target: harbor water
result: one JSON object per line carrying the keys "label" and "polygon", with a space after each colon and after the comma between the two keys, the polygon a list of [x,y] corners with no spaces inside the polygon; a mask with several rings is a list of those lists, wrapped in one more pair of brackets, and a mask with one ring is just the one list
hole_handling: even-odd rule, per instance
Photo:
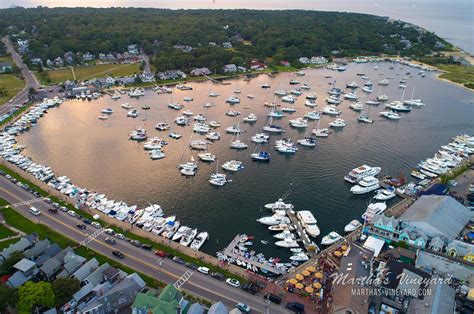
{"label": "harbor water", "polygon": [[[174,90],[172,94],[159,95],[149,89],[144,97],[132,99],[125,95],[115,101],[106,96],[94,101],[72,100],[66,101],[58,108],[50,109],[34,128],[18,137],[19,143],[26,146],[25,155],[42,164],[51,166],[56,175],[67,175],[75,185],[106,194],[109,199],[145,206],[149,203],[161,204],[166,215],[175,214],[182,224],[210,232],[210,240],[203,246],[203,251],[212,254],[226,246],[238,232],[255,235],[254,250],[276,257],[289,257],[289,250],[276,247],[270,231],[255,220],[263,215],[272,215],[262,207],[276,200],[287,191],[292,191],[286,201],[294,204],[297,210],[307,209],[314,213],[322,234],[314,241],[319,244],[323,236],[334,230],[342,233],[346,224],[363,213],[373,194],[353,195],[349,190],[351,185],[342,178],[352,169],[362,164],[382,167],[382,173],[396,176],[403,174],[409,178],[410,170],[422,159],[431,156],[454,136],[463,133],[474,134],[474,105],[472,92],[435,78],[436,73],[429,73],[423,78],[412,68],[412,76],[407,81],[405,99],[410,98],[415,85],[414,98],[421,98],[427,106],[403,114],[400,121],[389,121],[379,116],[377,112],[385,110],[384,105],[370,106],[369,115],[376,123],[366,124],[357,122],[358,113],[351,110],[347,99],[338,106],[347,125],[342,131],[332,131],[329,137],[319,139],[316,148],[300,147],[296,155],[281,155],[273,148],[275,139],[287,137],[295,141],[303,137],[304,131],[290,128],[287,120],[303,116],[307,111],[323,109],[331,81],[340,88],[355,80],[361,87],[364,81],[356,74],[362,72],[369,76],[375,87],[371,97],[385,92],[392,100],[401,100],[403,90],[397,86],[409,67],[397,65],[391,70],[388,63],[379,63],[376,71],[373,63],[363,64],[350,64],[345,72],[317,69],[306,70],[306,76],[298,77],[291,73],[281,73],[274,77],[261,75],[248,81],[241,79],[229,80],[229,85],[216,84],[209,81],[189,84],[195,89],[191,91]],[[196,176],[188,179],[179,173],[177,165],[197,156],[197,152],[189,150],[188,141],[202,137],[192,133],[192,125],[180,128],[173,121],[181,113],[167,107],[172,98],[196,114],[201,113],[209,120],[220,120],[221,140],[210,146],[209,151],[217,156],[220,165],[227,160],[236,159],[243,162],[245,169],[229,176],[233,181],[220,188],[209,185],[209,176],[216,168],[216,163],[199,162]],[[292,78],[311,85],[312,89],[303,93],[294,105],[297,111],[273,123],[283,126],[286,131],[283,135],[272,135],[270,143],[262,146],[272,157],[269,163],[252,162],[249,156],[255,148],[249,137],[262,132],[262,127],[269,122],[266,116],[269,110],[263,104],[274,100],[274,91],[279,88],[289,90],[293,88],[289,83]],[[160,160],[151,160],[141,143],[129,140],[128,133],[140,126],[146,129],[150,137],[158,136],[170,142],[164,149],[166,157]],[[238,122],[243,130],[240,139],[249,145],[248,149],[240,151],[229,149],[232,136],[224,129]],[[141,112],[140,118],[126,118],[127,110],[119,106],[127,101]],[[241,104],[227,105],[224,100],[237,88],[241,90]],[[314,110],[303,106],[307,93],[318,93],[317,106]],[[108,120],[102,121],[97,118],[106,107],[115,110]],[[253,112],[259,117],[255,124],[242,123],[242,118]],[[171,130],[161,132],[153,129],[158,122],[169,122]],[[389,86],[382,88],[377,82],[388,76],[394,77]],[[229,117],[224,114],[230,107],[242,113],[237,117]],[[323,115],[319,126],[323,127],[336,118]],[[170,131],[179,132],[184,136],[177,141],[168,137]],[[220,97],[208,98],[209,91],[218,92]],[[359,90],[360,101],[364,102],[368,96]],[[262,83],[270,83],[271,89],[261,89]],[[182,100],[187,96],[193,97],[194,101],[187,103]],[[141,110],[141,105],[150,105],[150,110]],[[205,102],[211,102],[215,106],[204,108]],[[248,94],[256,95],[254,99],[246,98]],[[261,244],[260,240],[268,240],[268,245]],[[311,122],[310,129],[314,128],[317,122]]]}

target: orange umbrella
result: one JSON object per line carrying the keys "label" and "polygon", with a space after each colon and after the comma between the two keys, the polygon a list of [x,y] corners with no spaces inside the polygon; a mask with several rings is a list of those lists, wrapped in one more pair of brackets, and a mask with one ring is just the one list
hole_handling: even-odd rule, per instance
{"label": "orange umbrella", "polygon": [[336,257],[339,257],[343,254],[339,251],[335,251],[334,254]]}
{"label": "orange umbrella", "polygon": [[310,275],[310,272],[309,272],[305,270],[306,271],[302,271],[302,275],[307,277],[308,276]]}
{"label": "orange umbrella", "polygon": [[311,287],[309,286],[305,288],[305,291],[309,293],[313,293],[314,291],[315,290]]}
{"label": "orange umbrella", "polygon": [[346,245],[342,245],[341,248],[343,251],[347,250],[347,246]]}
{"label": "orange umbrella", "polygon": [[304,285],[300,283],[298,283],[294,286],[298,289],[303,289]]}
{"label": "orange umbrella", "polygon": [[295,278],[298,280],[302,280],[305,278],[300,274],[296,274]]}
{"label": "orange umbrella", "polygon": [[313,284],[313,287],[317,289],[319,289],[323,286],[318,282],[317,282]]}
{"label": "orange umbrella", "polygon": [[307,271],[311,272],[315,272],[316,270],[317,269],[313,266],[309,266],[311,267],[307,267],[306,270]]}
{"label": "orange umbrella", "polygon": [[290,284],[296,284],[297,282],[297,280],[293,278],[288,281]]}
{"label": "orange umbrella", "polygon": [[319,272],[315,274],[315,277],[319,279],[323,278],[323,274]]}

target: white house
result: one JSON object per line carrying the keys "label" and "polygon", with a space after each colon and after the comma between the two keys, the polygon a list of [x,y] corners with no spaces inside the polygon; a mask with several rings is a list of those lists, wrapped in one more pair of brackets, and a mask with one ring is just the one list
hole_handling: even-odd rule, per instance
{"label": "white house", "polygon": [[228,64],[224,66],[224,72],[227,73],[233,73],[237,72],[237,68],[235,64]]}

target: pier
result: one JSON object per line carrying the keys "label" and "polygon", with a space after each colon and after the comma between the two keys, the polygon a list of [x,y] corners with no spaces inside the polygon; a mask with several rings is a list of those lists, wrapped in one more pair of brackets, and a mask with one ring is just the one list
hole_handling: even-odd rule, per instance
{"label": "pier", "polygon": [[228,256],[226,257],[231,257],[237,260],[237,259],[253,266],[255,266],[260,269],[264,269],[270,272],[279,275],[286,273],[284,271],[275,267],[261,263],[261,262],[246,258],[246,257],[237,254],[233,252],[233,249],[237,247],[240,242],[241,236],[242,235],[238,234],[223,251],[224,255]]}
{"label": "pier", "polygon": [[296,215],[296,212],[292,210],[287,210],[287,214],[292,224],[295,228],[295,230],[297,234],[305,248],[307,252],[317,252],[319,249],[317,245],[313,242],[307,234],[304,228],[299,220]]}

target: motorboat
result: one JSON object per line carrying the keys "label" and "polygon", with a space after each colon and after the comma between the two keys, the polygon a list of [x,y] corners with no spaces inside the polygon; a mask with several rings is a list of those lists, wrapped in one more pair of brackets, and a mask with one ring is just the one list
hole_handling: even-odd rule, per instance
{"label": "motorboat", "polygon": [[317,137],[328,137],[330,133],[328,128],[321,128],[323,129],[318,128],[319,129],[313,129],[311,133]]}
{"label": "motorboat", "polygon": [[395,101],[391,103],[385,106],[393,111],[400,112],[410,112],[412,107],[404,105],[401,101]]}
{"label": "motorboat", "polygon": [[342,113],[333,105],[326,105],[322,110],[321,112],[324,114],[333,115],[338,115]]}
{"label": "motorboat", "polygon": [[317,94],[312,93],[305,96],[307,97],[304,97],[308,100],[312,100],[315,101],[317,98]]}
{"label": "motorboat", "polygon": [[210,127],[206,124],[202,123],[196,123],[194,124],[193,125],[193,132],[200,133],[208,133],[210,131]]}
{"label": "motorboat", "polygon": [[189,227],[185,226],[180,226],[176,232],[172,237],[171,239],[174,241],[181,239],[181,238],[189,229],[189,231],[193,230]]}
{"label": "motorboat", "polygon": [[180,169],[180,173],[183,175],[188,177],[189,176],[194,176],[196,172],[197,169],[196,169],[192,167],[184,167]]}
{"label": "motorboat", "polygon": [[209,108],[213,106],[213,104],[209,102],[207,102],[202,106],[205,108]]}
{"label": "motorboat", "polygon": [[185,126],[189,124],[189,118],[185,116],[182,116],[175,118],[175,120],[174,120],[176,124],[181,126]]}
{"label": "motorboat", "polygon": [[284,117],[284,116],[283,112],[278,110],[273,109],[266,115],[269,117],[279,119]]}
{"label": "motorboat", "polygon": [[234,117],[240,115],[241,113],[232,109],[231,109],[227,111],[226,114],[228,116]]}
{"label": "motorboat", "polygon": [[286,240],[282,240],[275,242],[275,246],[276,245],[280,247],[289,248],[295,248],[299,247],[299,245],[297,241],[290,239],[284,239]]}
{"label": "motorboat", "polygon": [[165,154],[160,150],[162,149],[154,149],[149,152],[150,158],[153,160],[161,159],[165,157]]}
{"label": "motorboat", "polygon": [[371,87],[365,86],[362,88],[362,91],[368,93],[372,93],[373,91],[373,89]]}
{"label": "motorboat", "polygon": [[193,116],[193,112],[190,110],[183,110],[182,112],[183,116]]}
{"label": "motorboat", "polygon": [[359,96],[354,92],[350,92],[352,93],[348,93],[344,94],[344,98],[350,100],[358,100]]}
{"label": "motorboat", "polygon": [[301,83],[297,80],[293,79],[291,80],[290,80],[289,84],[292,85],[296,85]]}
{"label": "motorboat", "polygon": [[367,123],[374,123],[374,121],[367,116],[362,114],[363,115],[358,115],[360,116],[356,119],[360,122]]}
{"label": "motorboat", "polygon": [[341,102],[338,97],[334,96],[329,96],[331,97],[326,98],[326,102],[329,104],[333,105],[337,105],[341,103]]}
{"label": "motorboat", "polygon": [[339,241],[343,238],[341,235],[334,231],[331,231],[328,235],[324,236],[321,242],[322,245],[324,245],[328,246],[333,244]]}
{"label": "motorboat", "polygon": [[243,118],[243,121],[246,122],[256,122],[257,120],[257,116],[254,114],[252,113],[250,114],[246,117]]}
{"label": "motorboat", "polygon": [[356,82],[352,82],[347,84],[346,83],[346,88],[357,89],[359,87],[357,83]]}
{"label": "motorboat", "polygon": [[130,139],[138,141],[146,140],[148,136],[146,130],[141,128],[136,128],[130,135]]}
{"label": "motorboat", "polygon": [[266,83],[265,83],[261,85],[261,88],[266,89],[271,87],[270,84]]}
{"label": "motorboat", "polygon": [[235,94],[240,94],[241,92],[242,91],[238,88],[235,88],[234,91]]}
{"label": "motorboat", "polygon": [[109,119],[109,115],[105,114],[103,114],[99,116],[98,119],[101,120],[105,120]]}
{"label": "motorboat", "polygon": [[285,96],[287,95],[287,91],[286,91],[282,89],[277,89],[274,93],[275,95],[280,96]]}
{"label": "motorboat", "polygon": [[283,199],[279,198],[276,202],[272,203],[268,203],[264,205],[264,208],[274,211],[277,210],[293,210],[294,208],[294,206],[293,205],[289,203],[285,203]]}
{"label": "motorboat", "polygon": [[140,114],[138,110],[134,109],[131,110],[127,112],[127,117],[137,118]]}
{"label": "motorboat", "polygon": [[302,252],[298,253],[297,253],[289,257],[291,261],[300,262],[304,262],[309,260],[309,256]]}
{"label": "motorboat", "polygon": [[290,89],[290,94],[297,96],[301,96],[302,94],[301,90],[299,89],[292,89],[291,91]]}
{"label": "motorboat", "polygon": [[236,134],[241,133],[241,131],[238,125],[235,125],[231,126],[227,128],[226,127],[226,131],[227,133]]}
{"label": "motorboat", "polygon": [[308,126],[308,121],[303,118],[299,118],[295,119],[289,120],[289,123],[291,127],[298,128],[307,128]]}
{"label": "motorboat", "polygon": [[295,144],[290,140],[292,139],[284,138],[281,140],[279,140],[275,141],[275,148],[278,152],[282,153],[291,154],[295,154],[298,149]]}
{"label": "motorboat", "polygon": [[416,178],[422,180],[424,180],[428,177],[419,171],[414,170],[412,171],[411,172],[411,176],[415,177]]}
{"label": "motorboat", "polygon": [[278,224],[276,225],[270,225],[268,228],[268,230],[275,232],[281,232],[286,230],[293,231],[294,229],[294,227],[290,224]]}
{"label": "motorboat", "polygon": [[307,210],[297,211],[296,215],[301,224],[309,235],[313,237],[317,237],[320,233],[320,229],[317,225],[317,220],[316,220],[311,212]]}
{"label": "motorboat", "polygon": [[145,95],[145,90],[144,90],[140,88],[135,88],[137,89],[133,89],[128,93],[129,97],[135,97],[137,98]]}
{"label": "motorboat", "polygon": [[197,114],[199,115],[194,116],[194,120],[200,122],[205,122],[207,119],[201,114]]}
{"label": "motorboat", "polygon": [[[372,87],[373,85],[373,84],[370,80],[366,82],[365,81],[364,86],[368,87]],[[368,80],[368,77],[367,78]]]}
{"label": "motorboat", "polygon": [[388,79],[384,79],[380,81],[379,80],[378,85],[380,85],[385,86],[390,84],[390,80]]}
{"label": "motorboat", "polygon": [[372,167],[365,164],[351,170],[344,178],[347,181],[353,184],[357,183],[364,178],[369,176],[373,176],[372,177],[376,176],[380,173],[381,169],[380,167]]}
{"label": "motorboat", "polygon": [[285,107],[281,108],[282,113],[283,112],[292,113],[296,112],[296,108],[293,106],[289,107]]}
{"label": "motorboat", "polygon": [[304,104],[306,106],[310,108],[313,108],[317,106],[316,102],[313,100],[306,100]]}
{"label": "motorboat", "polygon": [[168,106],[170,108],[175,110],[179,110],[183,109],[183,105],[180,105],[182,104],[175,102],[171,102],[173,103],[169,103]]}
{"label": "motorboat", "polygon": [[310,90],[311,88],[311,86],[306,83],[303,83],[300,87],[300,89],[306,90]]}
{"label": "motorboat", "polygon": [[147,141],[144,145],[144,149],[147,150],[161,149],[165,144],[165,142],[161,139],[157,137],[154,137]]}
{"label": "motorboat", "polygon": [[206,139],[213,141],[215,141],[219,140],[221,135],[220,134],[219,132],[210,132],[205,135]]}
{"label": "motorboat", "polygon": [[406,89],[407,87],[408,86],[404,84],[400,84],[398,87],[402,89]]}
{"label": "motorboat", "polygon": [[215,173],[213,174],[212,174],[210,179],[209,181],[211,185],[218,186],[220,187],[225,185],[227,183],[227,179],[225,174]]}
{"label": "motorboat", "polygon": [[387,95],[383,94],[378,96],[377,95],[377,100],[381,101],[382,102],[388,101],[389,99],[389,97]]}
{"label": "motorboat", "polygon": [[391,120],[397,120],[401,119],[401,115],[395,112],[391,111],[383,111],[378,113],[380,114],[379,115]]}
{"label": "motorboat", "polygon": [[305,138],[298,140],[297,141],[298,144],[307,147],[315,147],[317,143],[316,139],[311,137],[305,137]]}
{"label": "motorboat", "polygon": [[376,194],[373,198],[376,200],[383,201],[389,200],[395,197],[396,196],[396,192],[395,188],[391,187],[386,187],[388,188],[378,190]]}
{"label": "motorboat", "polygon": [[382,202],[377,202],[379,203],[373,203],[369,204],[366,210],[362,215],[362,219],[366,221],[367,223],[371,223],[372,222],[375,215],[379,215],[383,213],[387,208],[387,207],[386,203]]}
{"label": "motorboat", "polygon": [[265,134],[266,133],[258,133],[251,137],[251,141],[258,144],[265,143],[267,143],[270,136]]}
{"label": "motorboat", "polygon": [[182,99],[187,102],[193,101],[193,98],[189,96],[185,97]]}
{"label": "motorboat", "polygon": [[249,146],[243,142],[238,138],[236,140],[232,141],[231,140],[230,148],[235,149],[245,149]]}
{"label": "motorboat", "polygon": [[311,111],[307,113],[304,116],[304,118],[311,120],[319,120],[321,117],[320,113],[316,111]]}
{"label": "motorboat", "polygon": [[346,126],[346,124],[344,120],[339,118],[333,121],[328,124],[330,126],[328,127],[337,128],[342,128]]}
{"label": "motorboat", "polygon": [[101,112],[101,113],[110,115],[111,114],[113,113],[113,109],[109,108],[105,108],[107,109],[103,109]]}
{"label": "motorboat", "polygon": [[220,122],[218,121],[213,120],[209,122],[208,125],[213,128],[217,128],[221,126]]}
{"label": "motorboat", "polygon": [[193,140],[189,142],[189,145],[191,149],[200,150],[207,150],[207,146],[208,142],[204,140],[199,139],[197,140]]}
{"label": "motorboat", "polygon": [[334,96],[338,96],[342,94],[342,90],[338,88],[332,87],[334,88],[331,88],[328,92],[329,95]]}
{"label": "motorboat", "polygon": [[370,99],[366,101],[365,104],[368,105],[379,105],[382,103],[376,99]]}
{"label": "motorboat", "polygon": [[180,222],[178,221],[170,221],[166,223],[163,231],[161,234],[161,236],[165,238],[170,239],[173,235],[179,228],[180,226]]}
{"label": "motorboat", "polygon": [[362,224],[359,220],[355,219],[348,224],[344,227],[344,231],[347,233],[353,232],[354,231],[362,225]]}
{"label": "motorboat", "polygon": [[216,156],[208,152],[204,152],[206,153],[199,153],[197,154],[198,158],[202,161],[209,162],[214,162],[216,158]]}
{"label": "motorboat", "polygon": [[208,96],[211,97],[216,97],[220,96],[220,94],[216,92],[209,92]]}
{"label": "motorboat", "polygon": [[358,184],[351,187],[350,191],[354,194],[363,194],[368,193],[377,189],[380,187],[379,182],[379,180],[373,176],[366,176],[359,181]]}
{"label": "motorboat", "polygon": [[171,132],[170,134],[169,132],[169,137],[173,138],[174,139],[180,139],[182,136],[183,135],[177,132]]}
{"label": "motorboat", "polygon": [[180,244],[184,246],[186,246],[190,245],[192,241],[193,241],[197,234],[197,228],[193,229],[190,228],[184,232],[181,237]]}
{"label": "motorboat", "polygon": [[161,131],[165,131],[170,129],[170,125],[168,123],[164,122],[161,122],[155,125],[155,129]]}
{"label": "motorboat", "polygon": [[110,97],[112,100],[116,100],[121,98],[121,97],[120,93],[116,92]]}
{"label": "motorboat", "polygon": [[266,162],[270,161],[271,157],[269,153],[265,151],[261,151],[257,152],[256,150],[257,150],[258,145],[257,145],[254,151],[250,156],[253,159],[251,160],[257,161]]}
{"label": "motorboat", "polygon": [[148,105],[143,105],[140,107],[144,110],[148,110],[152,108]]}
{"label": "motorboat", "polygon": [[229,160],[231,161],[226,161],[221,167],[227,171],[236,172],[244,169],[244,167],[242,164],[242,162],[235,160]]}
{"label": "motorboat", "polygon": [[193,87],[191,86],[186,85],[182,84],[180,84],[176,85],[176,87],[177,89],[182,91],[189,90],[193,90]]}
{"label": "motorboat", "polygon": [[236,104],[240,103],[240,99],[238,97],[234,96],[230,96],[230,97],[226,99],[226,103],[232,104]]}
{"label": "motorboat", "polygon": [[270,124],[263,127],[263,129],[264,131],[272,133],[283,133],[284,131],[284,129],[280,126]]}
{"label": "motorboat", "polygon": [[363,104],[360,102],[353,102],[355,103],[351,103],[349,106],[352,110],[357,111],[362,111],[364,108]]}
{"label": "motorboat", "polygon": [[294,103],[297,99],[292,95],[289,95],[285,96],[281,98],[282,102],[290,103]]}
{"label": "motorboat", "polygon": [[409,100],[404,100],[403,103],[404,105],[409,106],[416,107],[420,107],[425,106],[421,99],[411,99]]}
{"label": "motorboat", "polygon": [[199,250],[207,239],[209,238],[209,234],[206,232],[200,232],[194,239],[189,247],[194,250]]}

